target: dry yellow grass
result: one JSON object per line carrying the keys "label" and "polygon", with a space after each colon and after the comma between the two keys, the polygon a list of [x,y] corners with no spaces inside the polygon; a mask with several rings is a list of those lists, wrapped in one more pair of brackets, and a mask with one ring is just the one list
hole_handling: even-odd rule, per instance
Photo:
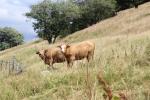
{"label": "dry yellow grass", "polygon": [[[92,100],[103,100],[102,96],[103,92],[101,88],[98,85],[96,76],[99,70],[103,71],[105,78],[112,89],[113,92],[116,93],[120,91],[124,92],[127,96],[129,100],[150,100],[150,65],[146,63],[148,62],[147,56],[145,52],[147,45],[150,45],[150,3],[147,3],[138,7],[138,9],[132,8],[131,9],[119,12],[117,16],[107,19],[96,24],[90,27],[80,31],[68,36],[64,39],[58,40],[56,44],[50,45],[45,41],[35,42],[29,43],[0,52],[0,60],[5,59],[5,60],[9,59],[14,55],[21,61],[26,65],[26,70],[24,73],[17,76],[0,77],[0,99],[5,100],[19,100],[21,99],[28,100],[87,100],[89,91],[86,84],[86,67],[89,67],[90,77],[89,75],[92,96]],[[57,70],[47,72],[46,66],[35,53],[36,49],[46,48],[58,45],[62,42],[67,42],[69,43],[82,41],[90,39],[96,43],[96,48],[95,53],[94,60],[88,64],[84,61],[79,61],[75,62],[73,68],[68,70],[66,66],[66,63],[62,64],[55,64],[54,66],[58,68]]]}

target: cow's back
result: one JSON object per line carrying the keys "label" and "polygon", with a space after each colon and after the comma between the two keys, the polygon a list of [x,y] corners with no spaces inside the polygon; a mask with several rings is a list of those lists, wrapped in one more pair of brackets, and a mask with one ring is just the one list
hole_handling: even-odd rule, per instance
{"label": "cow's back", "polygon": [[70,46],[70,50],[68,51],[72,54],[70,55],[74,55],[77,59],[81,59],[88,55],[88,53],[92,51],[93,52],[95,48],[95,46],[93,42],[87,41],[86,41],[76,44]]}

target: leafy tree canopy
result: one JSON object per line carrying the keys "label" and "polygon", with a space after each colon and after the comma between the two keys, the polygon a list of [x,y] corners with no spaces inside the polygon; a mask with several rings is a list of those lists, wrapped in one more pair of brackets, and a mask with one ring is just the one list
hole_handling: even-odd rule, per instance
{"label": "leafy tree canopy", "polygon": [[67,35],[69,33],[69,29],[68,29],[72,20],[78,18],[80,16],[79,7],[71,2],[66,1],[58,2],[52,2],[49,0],[44,0],[44,1],[38,4],[34,5],[31,6],[31,11],[28,13],[26,13],[26,16],[35,20],[33,23],[34,30],[38,33],[38,36],[49,41],[50,44],[52,42],[52,38],[56,39],[59,35],[64,36],[62,35]]}
{"label": "leafy tree canopy", "polygon": [[55,2],[50,1],[52,0],[45,0],[37,4],[31,6],[31,11],[27,13],[26,14],[27,17],[30,18],[34,19],[33,25],[34,29],[37,33],[39,37],[49,41],[50,44],[54,38],[54,41],[52,42],[55,42],[55,40],[58,36],[62,37],[87,27],[109,17],[116,15],[116,11],[118,11],[132,7],[136,6],[135,7],[137,8],[139,4],[149,1],[150,0],[58,0]]}
{"label": "leafy tree canopy", "polygon": [[23,35],[16,30],[12,28],[8,27],[3,27],[5,28],[0,28],[0,50],[2,50],[16,46],[23,43]]}

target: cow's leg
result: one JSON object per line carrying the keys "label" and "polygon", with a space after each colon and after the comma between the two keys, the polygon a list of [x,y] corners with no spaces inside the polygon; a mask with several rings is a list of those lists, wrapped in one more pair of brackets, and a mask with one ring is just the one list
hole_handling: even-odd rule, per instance
{"label": "cow's leg", "polygon": [[57,69],[52,65],[54,64],[50,65],[49,65],[47,69],[49,70],[53,69],[53,70]]}
{"label": "cow's leg", "polygon": [[94,49],[91,54],[92,61],[94,58]]}
{"label": "cow's leg", "polygon": [[52,62],[51,67],[54,71],[55,70],[58,69],[53,66],[54,62]]}
{"label": "cow's leg", "polygon": [[53,59],[50,59],[49,62],[49,68],[48,69],[52,68],[54,70],[56,68],[53,67],[54,61],[53,63]]}
{"label": "cow's leg", "polygon": [[53,65],[53,63],[51,66],[53,70],[55,69]]}
{"label": "cow's leg", "polygon": [[71,66],[73,65],[71,60],[67,60],[67,67],[69,68],[73,67]]}
{"label": "cow's leg", "polygon": [[67,60],[67,65],[68,69],[70,66],[70,62],[71,61]]}
{"label": "cow's leg", "polygon": [[70,63],[71,65],[70,64],[71,68],[73,65],[73,61],[75,61],[75,56],[72,56],[71,59]]}
{"label": "cow's leg", "polygon": [[88,62],[95,57],[92,56],[94,56],[94,52],[92,51],[90,52],[89,52],[87,56],[87,60]]}
{"label": "cow's leg", "polygon": [[67,59],[68,68],[72,67],[73,66],[73,62],[75,59],[75,57],[70,57],[68,61]]}
{"label": "cow's leg", "polygon": [[70,62],[70,66],[72,69],[73,63],[73,61]]}
{"label": "cow's leg", "polygon": [[89,53],[86,58],[87,58],[88,63],[89,62],[91,58],[91,54]]}
{"label": "cow's leg", "polygon": [[49,65],[47,68],[47,70],[51,70],[51,66]]}

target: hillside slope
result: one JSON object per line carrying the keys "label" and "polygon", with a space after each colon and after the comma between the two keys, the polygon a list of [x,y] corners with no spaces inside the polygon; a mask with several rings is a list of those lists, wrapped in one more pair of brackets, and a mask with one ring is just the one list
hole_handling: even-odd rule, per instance
{"label": "hillside slope", "polygon": [[[96,24],[90,27],[72,34],[61,40],[58,40],[54,45],[50,45],[45,41],[34,41],[34,42],[22,45],[0,52],[0,60],[5,60],[10,59],[13,55],[26,66],[26,70],[24,73],[17,76],[2,77],[3,75],[1,75],[0,80],[0,99],[4,100],[12,99],[10,100],[22,99],[29,100],[27,99],[36,100],[42,100],[40,99],[49,100],[87,100],[89,97],[89,91],[93,91],[92,92],[92,100],[103,100],[102,98],[103,90],[99,87],[97,83],[96,75],[100,69],[103,73],[105,78],[108,82],[115,94],[119,91],[124,92],[130,100],[148,100],[150,96],[150,66],[148,54],[150,55],[150,6],[150,2],[142,5],[137,9],[133,8],[118,13],[117,16],[107,19]],[[89,64],[84,61],[76,61],[72,69],[67,69],[66,63],[58,64],[53,65],[58,69],[47,72],[47,67],[35,53],[36,49],[40,49],[55,46],[63,42],[71,43],[86,40],[90,39],[96,43],[96,47],[94,60],[89,63]],[[86,81],[86,69],[87,65],[89,67],[90,77],[89,75],[90,85],[90,90],[88,88]]]}

